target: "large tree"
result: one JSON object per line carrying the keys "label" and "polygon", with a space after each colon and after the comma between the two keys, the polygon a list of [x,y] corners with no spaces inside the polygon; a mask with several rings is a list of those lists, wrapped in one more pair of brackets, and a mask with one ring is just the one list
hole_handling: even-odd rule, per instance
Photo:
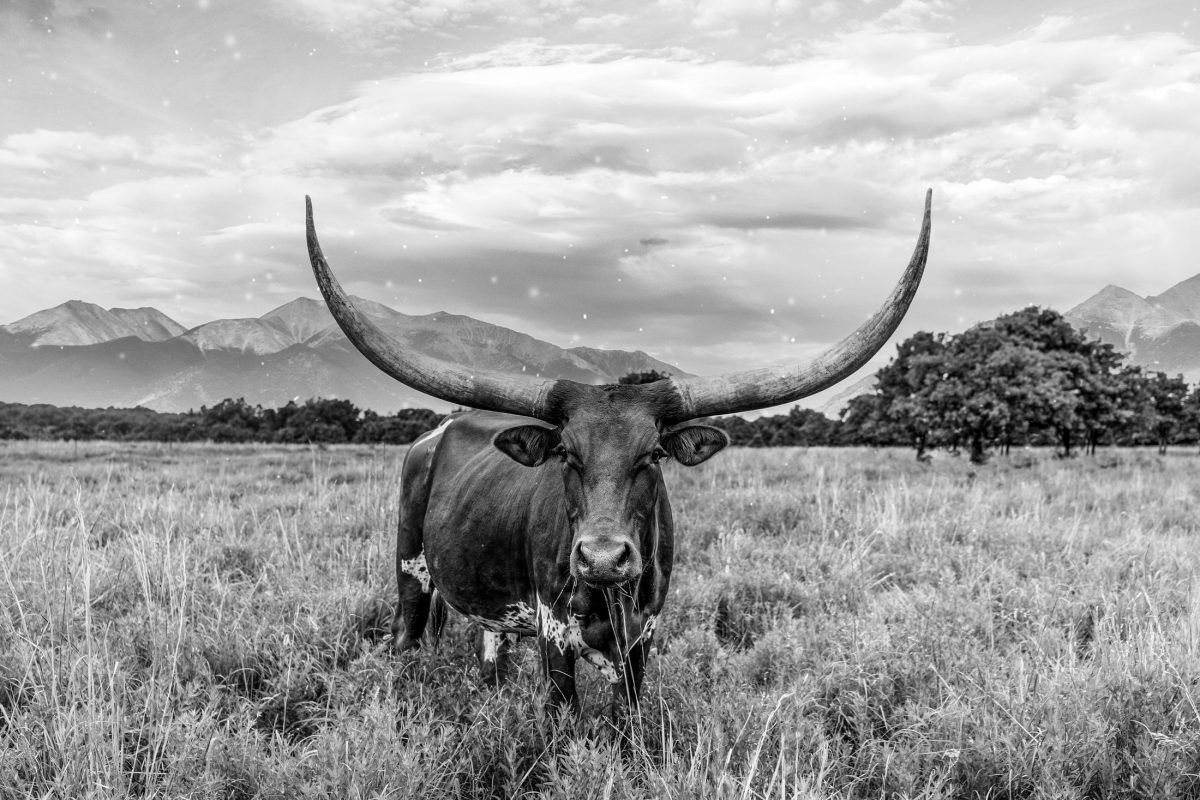
{"label": "large tree", "polygon": [[920,459],[929,445],[967,446],[973,462],[985,461],[989,447],[998,445],[1005,449],[1044,434],[1050,436],[1068,456],[1080,442],[1090,449],[1121,421],[1118,406],[1124,389],[1116,374],[1122,357],[1110,347],[1085,338],[1057,312],[1031,306],[948,338],[922,331],[899,345],[896,358],[877,373],[876,392],[868,399],[855,400],[845,412],[845,432],[882,440],[895,437],[914,446]]}

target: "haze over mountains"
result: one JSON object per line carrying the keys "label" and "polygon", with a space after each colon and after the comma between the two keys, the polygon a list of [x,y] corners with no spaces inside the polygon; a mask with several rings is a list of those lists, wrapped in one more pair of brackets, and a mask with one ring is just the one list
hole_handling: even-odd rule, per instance
{"label": "haze over mountains", "polygon": [[1200,273],[1175,285],[1156,296],[1142,297],[1120,287],[1109,285],[1066,313],[1065,317],[1078,328],[1128,354],[1128,362],[1152,371],[1161,371],[1171,375],[1182,373],[1190,384],[1200,380]]}
{"label": "haze over mountains", "polygon": [[[405,407],[448,407],[383,375],[353,348],[320,301],[301,297],[255,318],[214,320],[188,330],[155,308],[105,308],[75,299],[0,327],[0,401],[95,407],[139,405],[162,411],[182,411],[238,397],[269,408],[314,397],[339,397],[384,414]],[[610,351],[584,347],[565,349],[504,327],[445,312],[408,316],[376,302],[355,298],[359,307],[406,347],[472,368],[567,378],[588,383],[610,383],[631,372],[660,371],[685,377],[689,374],[642,352]],[[1200,382],[1200,273],[1154,296],[1142,297],[1120,287],[1109,285],[1064,314],[1075,326],[1128,354],[1130,363]],[[820,409],[833,416],[851,397],[873,389],[873,375],[846,386]]]}
{"label": "haze over mountains", "polygon": [[[0,327],[0,401],[93,407],[140,405],[161,411],[182,411],[237,397],[270,408],[314,397],[338,397],[384,414],[405,407],[448,408],[384,375],[353,348],[320,301],[300,297],[257,318],[215,320],[188,330],[156,309],[106,309],[76,299]],[[356,298],[357,306],[408,348],[473,368],[567,378],[587,383],[611,383],[627,373],[653,370],[686,376],[681,370],[640,352],[608,351],[582,347],[565,349],[497,325],[443,312],[411,317],[381,304]]]}

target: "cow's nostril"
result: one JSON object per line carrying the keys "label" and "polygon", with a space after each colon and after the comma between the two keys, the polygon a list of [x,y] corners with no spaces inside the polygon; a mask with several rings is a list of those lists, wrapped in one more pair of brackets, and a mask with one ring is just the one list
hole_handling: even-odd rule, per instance
{"label": "cow's nostril", "polygon": [[577,564],[582,568],[587,569],[591,569],[591,561],[588,556],[588,553],[582,543],[578,543],[575,548],[575,559]]}

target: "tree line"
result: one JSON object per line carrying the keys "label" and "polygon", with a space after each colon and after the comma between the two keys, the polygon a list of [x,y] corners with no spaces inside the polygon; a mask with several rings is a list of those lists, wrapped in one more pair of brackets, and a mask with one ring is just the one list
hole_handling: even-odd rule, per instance
{"label": "tree line", "polygon": [[427,409],[404,409],[388,416],[362,410],[346,399],[312,399],[299,404],[291,402],[280,408],[264,408],[239,399],[225,399],[215,405],[180,413],[158,412],[143,408],[90,409],[39,404],[0,403],[0,439],[99,440],[140,440],[170,442],[209,441],[227,443],[366,443],[407,444],[437,425],[445,416]]}
{"label": "tree line", "polygon": [[[1054,446],[1068,457],[1081,449],[1092,453],[1100,445],[1156,445],[1162,453],[1172,444],[1192,444],[1200,440],[1200,386],[1190,389],[1183,378],[1124,364],[1124,355],[1080,332],[1053,310],[1030,307],[955,334],[920,332],[899,343],[895,357],[876,373],[874,390],[853,398],[836,420],[810,409],[793,408],[786,414],[747,419],[734,415],[708,421],[728,432],[733,444],[754,447],[787,446],[910,446],[922,460],[934,447],[966,452],[979,463],[996,451],[1006,452],[1013,446]],[[407,409],[388,416],[360,409],[348,400],[316,399],[268,409],[228,398],[211,407],[180,413],[160,413],[145,409],[91,409],[0,403],[0,439],[123,440],[307,443],[369,443],[408,444],[445,417],[427,409]],[[622,376],[620,384],[650,383],[670,376],[653,370]]]}

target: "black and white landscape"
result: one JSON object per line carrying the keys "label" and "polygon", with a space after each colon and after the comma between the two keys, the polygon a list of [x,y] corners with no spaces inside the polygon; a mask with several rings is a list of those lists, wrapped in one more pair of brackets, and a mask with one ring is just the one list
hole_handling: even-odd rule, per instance
{"label": "black and white landscape", "polygon": [[[400,0],[0,0],[0,604],[0,798],[741,798],[746,799],[1200,798],[1200,7],[1195,0]],[[399,347],[440,361],[393,371],[445,400],[419,395],[381,373],[346,340],[319,299],[306,239],[305,197],[336,278]],[[533,414],[542,424],[467,415],[444,421],[450,403]],[[697,376],[680,384],[596,389],[631,372]],[[1073,333],[1058,314],[1143,367],[1130,370]],[[476,369],[580,382],[473,380]],[[911,261],[895,310],[869,320]],[[579,714],[544,707],[578,698]]]}

